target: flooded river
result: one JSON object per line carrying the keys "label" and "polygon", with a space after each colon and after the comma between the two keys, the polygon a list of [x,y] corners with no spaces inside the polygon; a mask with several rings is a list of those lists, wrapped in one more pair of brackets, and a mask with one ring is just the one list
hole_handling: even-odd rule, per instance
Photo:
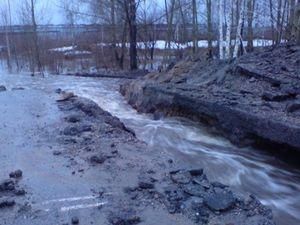
{"label": "flooded river", "polygon": [[254,193],[262,203],[272,208],[274,213],[275,221],[279,224],[285,225],[300,224],[300,170],[285,163],[265,152],[249,148],[238,148],[230,144],[227,140],[209,135],[203,127],[191,121],[180,118],[165,118],[158,120],[154,120],[151,115],[137,113],[132,107],[127,104],[125,100],[118,91],[121,80],[113,79],[102,79],[56,76],[52,76],[45,78],[40,78],[21,75],[0,75],[0,85],[4,85],[9,89],[17,87],[23,87],[26,89],[38,89],[49,93],[58,88],[65,90],[73,91],[76,94],[93,100],[103,108],[119,118],[129,127],[134,130],[138,138],[157,150],[164,149],[175,154],[178,157],[174,160],[188,160],[192,166],[203,167],[211,181],[218,181],[229,185],[235,190],[242,193]]}

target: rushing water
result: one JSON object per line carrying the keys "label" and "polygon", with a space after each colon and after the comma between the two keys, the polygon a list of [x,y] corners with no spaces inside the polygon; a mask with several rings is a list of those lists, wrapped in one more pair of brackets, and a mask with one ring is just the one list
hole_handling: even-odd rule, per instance
{"label": "rushing water", "polygon": [[300,224],[300,172],[299,168],[294,168],[285,163],[280,161],[271,155],[255,149],[234,147],[227,141],[219,137],[215,137],[208,134],[199,124],[180,118],[166,118],[159,120],[153,120],[151,115],[137,113],[134,109],[129,106],[124,99],[118,92],[120,80],[112,79],[102,79],[54,76],[43,78],[39,78],[21,75],[0,75],[0,85],[4,85],[10,89],[14,87],[23,87],[29,89],[41,89],[47,92],[52,92],[57,88],[72,91],[80,96],[86,97],[95,101],[103,108],[119,118],[129,127],[135,130],[138,138],[144,141],[154,148],[159,149],[164,149],[177,155],[177,160],[187,160],[194,166],[198,166],[204,168],[210,180],[218,181],[230,185],[234,189],[242,193],[252,193],[258,197],[263,203],[273,209],[275,219],[277,224],[288,225]]}

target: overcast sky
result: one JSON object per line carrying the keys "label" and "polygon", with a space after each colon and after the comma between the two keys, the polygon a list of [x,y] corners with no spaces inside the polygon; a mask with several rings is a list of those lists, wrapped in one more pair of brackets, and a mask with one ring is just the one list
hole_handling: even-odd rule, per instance
{"label": "overcast sky", "polygon": [[[65,19],[64,17],[64,13],[62,9],[62,1],[64,0],[36,0],[36,11],[37,19],[39,24],[59,24],[64,23]],[[11,6],[13,24],[20,24],[20,13],[22,6],[26,1],[31,1],[29,0],[10,0]],[[1,11],[7,11],[7,2],[8,0],[0,0],[0,7]],[[155,0],[149,1],[151,0],[148,1],[152,3],[155,2],[159,4],[163,2],[163,0]],[[80,21],[83,23],[88,23],[92,22],[87,19],[86,21]],[[81,9],[87,8],[87,6],[82,5]]]}
{"label": "overcast sky", "polygon": [[[62,10],[60,6],[61,4],[61,0],[36,0],[36,5],[37,17],[38,23],[47,23],[58,24],[63,23],[64,19],[63,11]],[[14,24],[16,24],[20,23],[20,19],[19,17],[22,6],[26,0],[10,0],[11,4],[12,18]],[[6,10],[7,10],[7,0],[0,0],[0,3],[1,11]]]}

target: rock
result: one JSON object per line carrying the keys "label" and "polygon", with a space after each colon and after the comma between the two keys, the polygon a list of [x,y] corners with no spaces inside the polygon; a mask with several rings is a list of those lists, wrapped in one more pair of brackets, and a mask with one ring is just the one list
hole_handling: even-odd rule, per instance
{"label": "rock", "polygon": [[216,192],[209,194],[204,198],[204,202],[211,210],[216,211],[224,211],[229,209],[234,206],[235,202],[235,199],[231,191],[223,191],[221,192]]}
{"label": "rock", "polygon": [[190,198],[184,202],[185,207],[188,209],[190,208],[198,210],[198,209],[203,208],[204,201],[203,198],[195,197],[194,196]]}
{"label": "rock", "polygon": [[95,155],[91,157],[90,160],[92,163],[101,164],[102,164],[107,160],[107,156],[103,155]]}
{"label": "rock", "polygon": [[186,171],[182,171],[182,170],[180,171],[176,171],[170,172],[171,180],[175,183],[183,184],[187,184],[190,183],[192,178],[191,177],[190,173]]}
{"label": "rock", "polygon": [[193,179],[193,182],[199,185],[200,185],[205,188],[208,189],[212,186],[211,185],[209,181],[205,179],[200,179],[197,178]]}
{"label": "rock", "polygon": [[144,181],[140,181],[138,185],[140,187],[138,188],[145,189],[154,189],[154,184],[150,182]]}
{"label": "rock", "polygon": [[65,128],[63,132],[64,135],[73,136],[75,136],[79,134],[80,132],[78,128],[74,126],[69,126]]}
{"label": "rock", "polygon": [[188,171],[190,172],[189,173],[193,176],[201,176],[203,173],[203,169],[192,169]]}
{"label": "rock", "polygon": [[0,183],[0,191],[11,191],[15,190],[15,183],[12,179],[8,179],[3,181]]}
{"label": "rock", "polygon": [[54,152],[53,150],[53,155],[57,156],[62,154],[62,152],[57,150],[55,150]]}
{"label": "rock", "polygon": [[63,91],[61,90],[63,89],[59,88],[55,90],[55,93],[59,94]]}
{"label": "rock", "polygon": [[130,213],[122,212],[121,214],[117,215],[112,215],[109,220],[110,224],[115,225],[132,225],[139,224],[141,222],[141,218],[138,216],[134,214]]}
{"label": "rock", "polygon": [[262,98],[263,100],[268,101],[273,101],[277,102],[284,101],[295,98],[296,96],[292,94],[288,93],[281,93],[275,92],[277,93],[269,92],[265,92],[264,94],[263,92]]}
{"label": "rock", "polygon": [[4,208],[11,207],[15,205],[15,201],[11,199],[7,198],[0,198],[0,208]]}
{"label": "rock", "polygon": [[60,102],[71,100],[70,99],[74,97],[75,97],[74,93],[70,92],[65,92],[61,93],[61,94],[60,98],[55,101]]}
{"label": "rock", "polygon": [[66,118],[65,118],[67,122],[74,123],[80,122],[81,120],[81,119],[80,115],[72,115],[70,116]]}
{"label": "rock", "polygon": [[93,131],[93,126],[89,124],[80,124],[78,128],[79,132],[88,132]]}
{"label": "rock", "polygon": [[300,101],[292,103],[291,103],[287,105],[286,111],[289,113],[293,113],[300,110]]}
{"label": "rock", "polygon": [[25,90],[25,88],[21,87],[14,87],[13,89],[12,87],[12,91],[14,91]]}
{"label": "rock", "polygon": [[20,170],[16,170],[16,171],[10,173],[9,176],[11,178],[21,178],[23,174],[24,173]]}
{"label": "rock", "polygon": [[3,92],[7,90],[5,86],[1,85],[0,86],[0,92]]}
{"label": "rock", "polygon": [[71,218],[73,219],[71,220],[72,224],[79,224],[79,218],[75,216]]}
{"label": "rock", "polygon": [[168,159],[168,163],[171,164],[174,162],[173,159]]}
{"label": "rock", "polygon": [[26,191],[23,189],[16,189],[14,192],[14,194],[18,196],[22,196],[26,194]]}
{"label": "rock", "polygon": [[192,196],[203,197],[205,195],[205,191],[204,187],[201,186],[196,184],[187,184],[189,185],[185,185],[183,189],[185,193],[186,193]]}
{"label": "rock", "polygon": [[213,187],[218,188],[224,189],[225,188],[229,186],[223,184],[219,182],[212,182]]}

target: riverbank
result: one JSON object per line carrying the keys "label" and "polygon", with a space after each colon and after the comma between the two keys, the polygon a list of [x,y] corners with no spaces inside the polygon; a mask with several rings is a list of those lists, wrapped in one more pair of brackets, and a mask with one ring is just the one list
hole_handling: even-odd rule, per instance
{"label": "riverbank", "polygon": [[[228,186],[215,182],[210,182],[201,168],[191,168],[188,162],[181,162],[173,159],[169,152],[153,150],[144,143],[136,139],[134,132],[124,126],[120,120],[102,109],[92,101],[66,93],[57,94],[31,90],[8,91],[0,92],[0,97],[3,104],[1,115],[9,115],[5,121],[6,126],[1,127],[1,133],[5,134],[11,138],[3,138],[1,144],[5,151],[1,153],[1,160],[7,162],[1,172],[2,179],[13,164],[23,171],[23,176],[18,182],[27,191],[24,198],[16,199],[16,205],[12,208],[4,208],[0,210],[1,217],[5,224],[87,224],[155,224],[159,223],[168,224],[206,224],[227,223],[242,224],[273,224],[271,211],[259,203],[257,199],[252,196],[245,198],[233,193]],[[13,110],[17,102],[20,110]],[[15,134],[10,131],[17,130]]]}
{"label": "riverbank", "polygon": [[233,62],[229,63],[217,61],[207,61],[201,58],[192,60],[187,59],[179,63],[171,70],[167,72],[150,74],[136,81],[129,82],[121,87],[121,91],[131,105],[139,111],[153,113],[158,116],[165,115],[174,115],[183,116],[196,121],[200,121],[208,127],[212,133],[224,136],[238,146],[257,146],[272,149],[293,151],[298,154],[300,147],[300,103],[300,65],[300,46],[280,46],[280,47],[248,54]]}

